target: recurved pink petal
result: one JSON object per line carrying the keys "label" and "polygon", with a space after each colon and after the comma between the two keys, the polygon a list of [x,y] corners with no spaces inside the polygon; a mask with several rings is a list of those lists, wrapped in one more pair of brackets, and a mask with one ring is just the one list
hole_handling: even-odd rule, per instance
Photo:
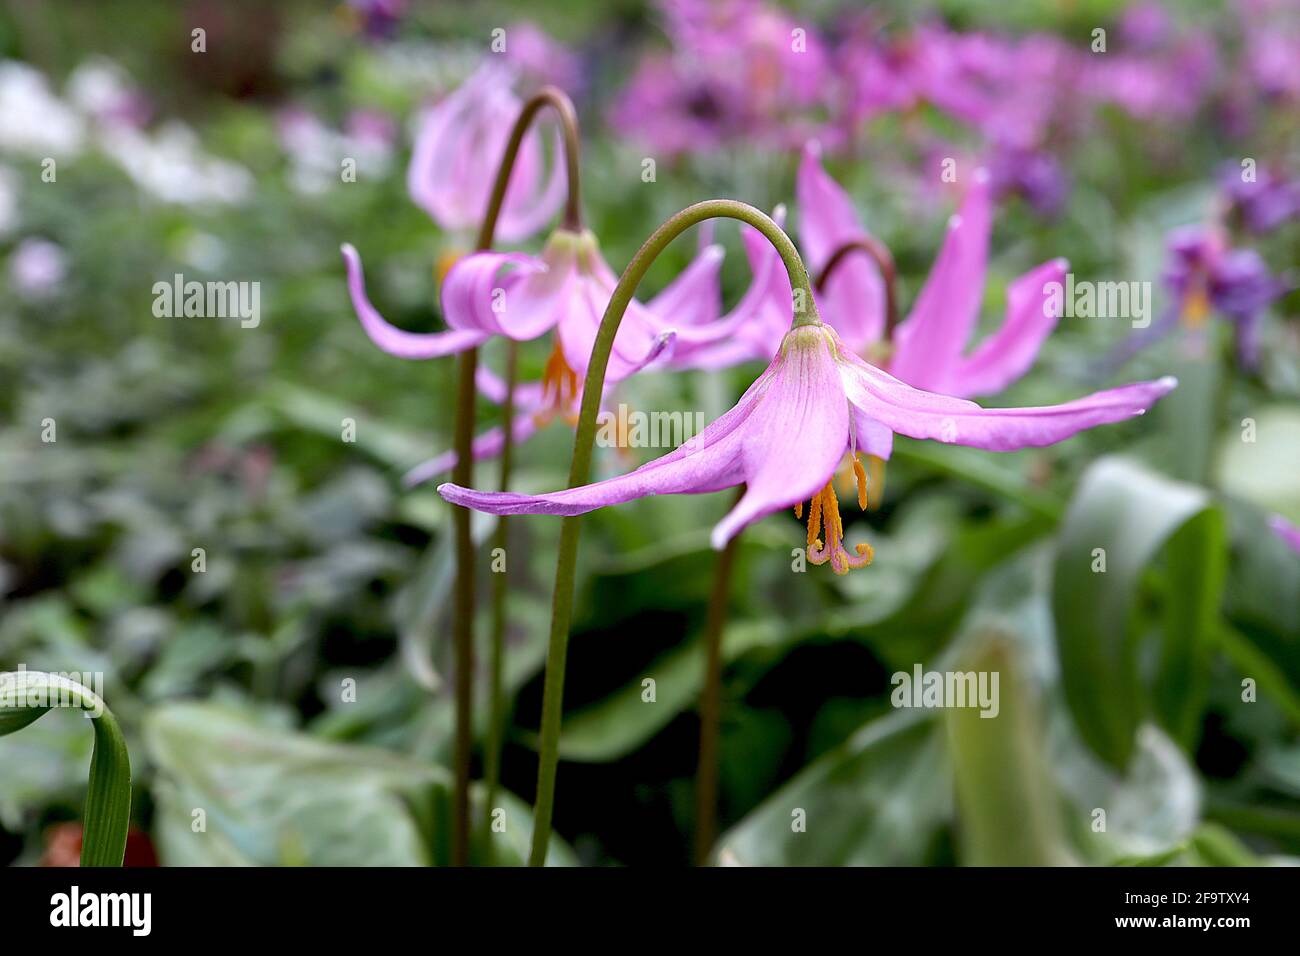
{"label": "recurved pink petal", "polygon": [[[869,234],[861,222],[849,196],[825,171],[820,158],[820,148],[813,142],[804,147],[796,183],[796,193],[800,216],[799,230],[801,246],[814,277],[820,274],[836,251],[845,244]],[[850,346],[858,350],[879,339],[884,329],[885,300],[883,280],[874,261],[864,253],[850,253],[851,257],[838,264],[836,270],[818,296],[823,318],[837,330]]]}
{"label": "recurved pink petal", "polygon": [[477,252],[460,258],[447,273],[440,292],[442,309],[446,322],[454,328],[504,335],[520,341],[533,339],[554,327],[562,316],[567,290],[572,280],[572,271],[557,263],[554,268],[542,259],[520,253]]}
{"label": "recurved pink petal", "polygon": [[1043,343],[1059,320],[1058,310],[1053,307],[1053,282],[1057,290],[1063,289],[1068,263],[1061,258],[1039,266],[1015,280],[1008,288],[1006,318],[1001,326],[981,342],[970,356],[959,361],[950,376],[945,392],[960,397],[972,397],[997,393],[1024,375],[1032,365]]}
{"label": "recurved pink petal", "polygon": [[991,225],[992,205],[987,170],[980,169],[974,173],[972,183],[959,211],[950,221],[944,243],[908,318],[897,327],[891,370],[896,377],[919,388],[941,391],[967,345],[978,321],[984,286]]}
{"label": "recurved pink petal", "polygon": [[764,394],[773,374],[770,368],[750,388],[735,406],[689,442],[625,475],[571,489],[537,495],[528,495],[511,492],[482,492],[448,483],[438,486],[438,492],[451,503],[494,514],[543,514],[568,516],[654,494],[675,493],[697,493],[718,490],[740,482],[741,450],[745,433],[743,426]]}
{"label": "recurved pink petal", "polygon": [[844,350],[839,367],[845,393],[852,405],[897,433],[920,439],[929,439],[999,451],[1047,445],[1059,442],[1085,429],[1124,420],[1141,414],[1178,384],[1173,377],[1127,385],[1054,406],[1018,408],[984,408],[971,401],[915,389]]}
{"label": "recurved pink petal", "polygon": [[344,244],[341,249],[346,265],[349,294],[355,311],[368,337],[385,352],[408,359],[428,359],[457,353],[476,346],[489,339],[490,331],[474,328],[459,328],[437,333],[413,333],[389,324],[369,301],[365,291],[363,271],[359,254],[350,244]]}

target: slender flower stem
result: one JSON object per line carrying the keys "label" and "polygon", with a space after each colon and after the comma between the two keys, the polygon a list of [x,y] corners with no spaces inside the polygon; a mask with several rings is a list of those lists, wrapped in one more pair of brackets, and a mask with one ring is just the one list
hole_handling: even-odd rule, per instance
{"label": "slender flower stem", "polygon": [[[451,851],[451,864],[461,866],[469,864],[469,806],[470,762],[473,740],[474,618],[475,600],[474,549],[470,527],[470,511],[456,507],[453,512],[457,572],[454,606],[455,709],[456,721],[454,757],[455,781]],[[495,230],[518,153],[524,137],[535,116],[544,106],[551,105],[558,115],[564,138],[568,192],[564,221],[565,228],[581,227],[579,181],[579,139],[576,112],[568,96],[555,87],[544,87],[524,104],[515,122],[501,159],[475,246],[479,251],[492,249]],[[460,354],[454,442],[457,457],[452,480],[467,487],[473,484],[473,441],[477,348]],[[498,709],[499,683],[494,675],[493,713]],[[511,440],[512,425],[509,410],[505,422],[507,444]],[[498,624],[503,631],[505,625],[494,618],[494,640]],[[506,386],[513,397],[513,373]],[[508,476],[508,465],[503,466],[503,482]],[[498,605],[504,608],[504,595]]]}
{"label": "slender flower stem", "polygon": [[833,252],[815,283],[816,290],[820,292],[824,289],[831,276],[845,258],[855,252],[864,252],[872,258],[881,272],[885,287],[886,304],[886,322],[884,334],[884,342],[892,342],[895,329],[898,323],[897,292],[897,272],[893,257],[885,245],[873,237],[864,235],[841,245]]}
{"label": "slender flower stem", "polygon": [[[503,689],[507,583],[507,564],[493,576],[492,604],[490,713],[485,759],[485,773],[487,794],[486,809],[486,824],[489,835],[500,775],[501,759],[508,706]],[[502,407],[503,443],[500,460],[500,491],[509,491],[513,454],[513,427],[518,345],[513,339],[507,345],[505,382],[506,390]],[[508,541],[507,515],[498,518],[493,545],[504,557]]]}
{"label": "slender flower stem", "polygon": [[[717,560],[706,619],[705,639],[706,649],[706,666],[700,702],[700,733],[696,785],[694,859],[696,867],[706,865],[716,836],[719,738],[721,708],[722,636],[726,621],[728,600],[736,550],[740,537],[739,533],[729,540]],[[738,491],[737,502],[744,492],[743,485]]]}
{"label": "slender flower stem", "polygon": [[[775,246],[787,270],[794,296],[792,327],[821,325],[806,268],[790,238],[768,216],[752,206],[733,200],[707,200],[680,211],[658,228],[643,244],[620,277],[601,320],[587,370],[569,478],[569,488],[585,484],[589,477],[599,406],[609,358],[618,328],[639,284],[657,256],[686,229],[710,218],[731,218],[747,223],[759,231]],[[568,516],[562,520],[544,685],[539,750],[539,765],[530,866],[544,866],[551,829],[561,721],[564,674],[572,607],[580,516]]]}
{"label": "slender flower stem", "polygon": [[[469,511],[457,507],[453,512],[456,559],[456,587],[454,599],[455,725],[454,767],[455,781],[452,814],[451,862],[453,866],[467,866],[469,861],[469,795],[472,740],[474,653],[473,621],[475,602],[475,558]],[[458,452],[452,480],[472,482],[473,469],[472,444],[475,415],[475,381],[478,349],[469,349],[459,355],[454,446]]]}

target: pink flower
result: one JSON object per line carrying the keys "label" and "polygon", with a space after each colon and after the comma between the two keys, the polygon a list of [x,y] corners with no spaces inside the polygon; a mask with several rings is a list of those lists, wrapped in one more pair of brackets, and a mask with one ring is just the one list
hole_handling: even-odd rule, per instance
{"label": "pink flower", "polygon": [[573,515],[655,494],[705,493],[745,484],[745,493],[713,531],[711,542],[718,550],[747,525],[775,512],[809,502],[808,557],[814,565],[829,562],[838,574],[871,561],[870,545],[858,544],[851,555],[846,548],[832,478],[846,452],[854,463],[860,506],[866,507],[866,477],[857,457],[861,437],[857,422],[869,420],[892,433],[1000,451],[1056,443],[1084,429],[1140,414],[1177,384],[1171,379],[1128,385],[1055,407],[984,409],[970,401],[914,389],[856,356],[832,329],[815,320],[790,329],[771,363],[732,408],[692,441],[626,475],[567,490],[538,495],[482,492],[448,483],[437,488],[446,500],[487,513]]}
{"label": "pink flower", "polygon": [[[858,252],[839,264],[819,296],[821,314],[851,351],[872,359],[896,378],[919,389],[961,397],[994,395],[1025,374],[1059,318],[1049,304],[1054,283],[1063,283],[1068,264],[1062,258],[1043,263],[1014,280],[1008,288],[1006,317],[1001,327],[968,352],[982,303],[993,210],[988,176],[977,171],[957,214],[950,220],[946,237],[928,277],[907,317],[898,325],[892,345],[884,346],[885,296],[882,279],[874,260]],[[846,192],[824,171],[816,146],[805,147],[796,183],[802,249],[812,275],[820,275],[837,248],[868,234]],[[783,338],[782,312],[787,316],[791,294],[788,278],[773,248],[750,229],[745,236],[756,278],[755,287],[767,284],[768,308],[724,347],[723,361],[735,361],[735,351],[748,346],[750,358],[771,355]],[[893,447],[890,433],[865,419],[858,424],[867,452],[887,460]]]}
{"label": "pink flower", "polygon": [[[351,299],[366,334],[384,351],[403,358],[420,359],[442,357],[484,344],[495,335],[526,342],[554,330],[554,345],[541,382],[521,385],[515,399],[521,413],[515,424],[515,437],[521,440],[554,417],[574,418],[599,323],[618,279],[600,254],[594,234],[560,229],[553,233],[539,257],[520,253],[479,252],[461,258],[449,269],[441,289],[442,310],[448,331],[415,334],[393,326],[373,307],[366,294],[360,257],[349,244],[343,247]],[[722,250],[712,244],[702,249],[690,266],[649,303],[632,302],[616,339],[607,370],[606,385],[612,386],[660,359],[684,368],[693,364],[693,356],[733,334],[750,316],[745,305],[721,320],[718,281]],[[418,466],[406,477],[409,483],[419,483],[451,467],[455,456],[446,453]],[[498,454],[504,435],[497,428],[475,440],[475,459]],[[482,392],[499,403],[506,387],[483,371],[477,381]]]}
{"label": "pink flower", "polygon": [[[408,173],[408,189],[413,201],[446,230],[473,230],[480,224],[510,132],[523,104],[511,90],[512,74],[507,67],[489,63],[484,65],[459,88],[423,114]],[[557,132],[549,173],[546,173],[541,136],[530,130],[522,144],[510,181],[496,233],[503,242],[516,242],[532,236],[553,219],[564,201],[566,185]]]}

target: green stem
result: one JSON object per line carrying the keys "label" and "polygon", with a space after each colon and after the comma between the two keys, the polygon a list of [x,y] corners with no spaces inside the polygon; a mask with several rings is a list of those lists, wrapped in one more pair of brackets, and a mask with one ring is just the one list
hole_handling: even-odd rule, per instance
{"label": "green stem", "polygon": [[[728,541],[716,563],[707,614],[705,635],[706,651],[706,667],[700,703],[700,731],[696,786],[694,860],[696,866],[706,866],[716,837],[717,823],[718,762],[721,707],[722,635],[725,626],[732,571],[740,535],[736,534]],[[743,485],[736,499],[743,495]]]}
{"label": "green stem", "polygon": [[[456,719],[454,755],[455,781],[451,856],[452,864],[460,867],[469,863],[469,807],[470,763],[473,739],[474,617],[475,596],[474,569],[475,554],[470,527],[470,511],[455,507],[453,515],[457,565],[454,640]],[[581,229],[579,159],[579,138],[576,112],[568,96],[555,87],[544,87],[524,104],[515,122],[498,168],[475,247],[480,251],[492,249],[496,227],[518,153],[526,133],[537,113],[549,104],[558,115],[563,132],[568,192],[564,220],[564,228]],[[460,355],[455,427],[456,462],[452,480],[469,488],[473,480],[473,442],[477,349],[470,349]],[[506,418],[507,442],[511,433],[511,421]]]}
{"label": "green stem", "polygon": [[833,252],[815,283],[816,290],[820,292],[824,289],[832,274],[849,255],[855,252],[863,252],[873,259],[881,273],[885,288],[886,304],[886,322],[883,340],[891,343],[899,320],[897,302],[897,271],[893,257],[885,245],[873,237],[864,235],[841,245]]}
{"label": "green stem", "polygon": [[[451,860],[452,866],[466,866],[469,860],[469,795],[472,740],[474,657],[475,555],[469,511],[456,507],[453,511],[455,549],[457,558],[454,606],[455,729],[454,762],[455,787],[453,796]],[[454,448],[458,454],[452,475],[454,481],[472,482],[473,468],[472,444],[475,415],[475,381],[478,349],[469,349],[459,355]]]}
{"label": "green stem", "polygon": [[80,865],[84,867],[120,867],[123,861],[130,819],[131,791],[129,754],[119,725],[100,697],[81,684],[59,675],[31,671],[0,674],[0,736],[20,730],[54,707],[67,706],[90,712],[94,728],[94,743],[84,814]]}
{"label": "green stem", "polygon": [[[489,835],[499,780],[507,710],[503,686],[506,619],[506,599],[508,588],[507,564],[493,577],[490,711],[485,763],[487,797],[486,806],[486,821]],[[518,345],[513,339],[507,345],[505,381],[506,391],[502,407],[503,443],[500,460],[500,491],[509,491],[513,454],[513,427]],[[504,556],[508,540],[507,515],[498,517],[494,538],[494,551],[499,548]]]}
{"label": "green stem", "polygon": [[[707,200],[680,211],[658,228],[643,244],[620,277],[601,320],[587,370],[569,477],[569,487],[577,487],[588,481],[595,438],[596,423],[609,357],[618,328],[639,284],[657,256],[683,231],[710,218],[731,218],[749,224],[762,233],[776,248],[787,270],[794,296],[792,328],[821,325],[808,275],[793,243],[777,224],[758,209],[735,200]],[[562,710],[562,699],[569,627],[571,619],[580,516],[569,516],[562,520],[544,684],[539,750],[539,763],[530,866],[544,866],[551,829]]]}

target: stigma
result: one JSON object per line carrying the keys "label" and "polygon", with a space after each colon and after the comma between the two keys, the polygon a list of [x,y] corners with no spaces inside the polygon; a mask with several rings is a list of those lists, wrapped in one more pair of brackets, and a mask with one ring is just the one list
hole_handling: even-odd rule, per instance
{"label": "stigma", "polygon": [[[850,569],[869,565],[874,557],[873,549],[865,542],[855,546],[856,555],[850,555],[844,546],[844,531],[833,479],[809,501],[807,543],[807,559],[815,565],[830,563],[835,573],[843,575]],[[866,473],[857,455],[851,457],[860,509],[866,510],[868,503],[868,486]],[[794,508],[796,518],[802,518],[803,502]]]}

